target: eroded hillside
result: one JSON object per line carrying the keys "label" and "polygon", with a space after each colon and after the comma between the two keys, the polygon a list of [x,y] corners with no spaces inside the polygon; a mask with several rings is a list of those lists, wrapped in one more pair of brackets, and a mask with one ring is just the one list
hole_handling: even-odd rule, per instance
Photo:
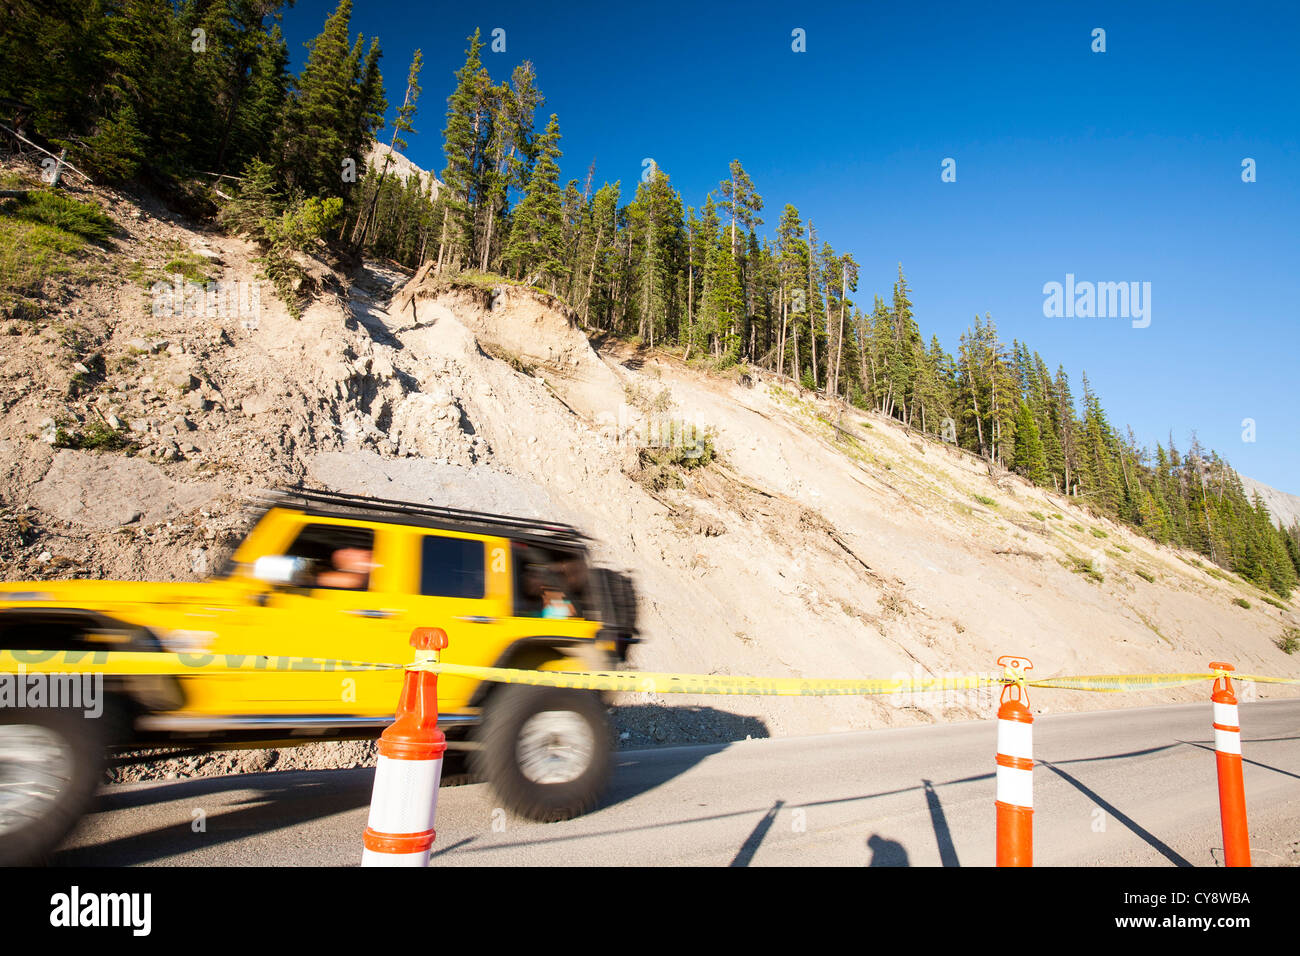
{"label": "eroded hillside", "polygon": [[[1241,670],[1297,676],[1300,667],[1273,643],[1298,618],[1293,604],[1267,603],[1259,590],[1188,555],[1163,548],[950,446],[908,433],[895,423],[827,402],[756,370],[723,375],[687,365],[674,356],[584,334],[560,302],[489,279],[449,282],[425,273],[410,278],[372,263],[346,276],[317,261],[322,294],[298,321],[265,292],[255,319],[208,309],[155,310],[150,288],[180,256],[223,284],[256,281],[255,249],[243,241],[193,231],[165,214],[122,203],[108,208],[121,227],[94,282],[66,283],[45,316],[8,319],[0,337],[0,572],[6,580],[53,577],[196,578],[213,569],[242,532],[242,503],[256,489],[293,482],[572,521],[599,539],[599,560],[632,571],[640,588],[643,637],[633,664],[652,670],[815,677],[990,673],[999,654],[1027,654],[1037,675],[1202,670],[1212,658],[1232,660]],[[876,699],[661,698],[629,694],[620,721],[629,742],[804,733],[989,716],[988,700],[962,696]],[[683,421],[708,433],[719,456],[703,468],[677,469],[653,443]],[[1047,711],[1204,697],[1198,689],[1118,698],[1044,691],[1034,702]]]}

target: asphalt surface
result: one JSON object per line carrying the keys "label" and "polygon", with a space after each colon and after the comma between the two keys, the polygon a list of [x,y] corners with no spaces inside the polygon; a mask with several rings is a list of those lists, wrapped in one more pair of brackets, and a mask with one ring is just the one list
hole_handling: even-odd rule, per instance
{"label": "asphalt surface", "polygon": [[[484,783],[441,790],[433,865],[858,865],[985,866],[994,863],[994,721],[620,752],[610,790],[600,809],[574,822],[534,824],[501,811]],[[1222,857],[1210,708],[1208,703],[1041,717],[1035,724],[1035,865],[1221,865]],[[357,866],[373,780],[373,769],[284,772],[116,786],[105,790],[98,805],[55,857],[55,865]],[[1246,791],[1255,865],[1300,864],[1300,699],[1242,704]]]}

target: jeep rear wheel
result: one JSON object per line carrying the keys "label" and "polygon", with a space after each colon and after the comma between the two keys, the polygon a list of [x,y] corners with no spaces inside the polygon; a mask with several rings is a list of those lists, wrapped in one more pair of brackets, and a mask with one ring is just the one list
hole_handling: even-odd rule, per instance
{"label": "jeep rear wheel", "polygon": [[41,863],[72,829],[92,801],[103,768],[104,746],[101,720],[89,720],[79,713],[62,710],[20,709],[0,712],[0,866],[27,865]]}
{"label": "jeep rear wheel", "polygon": [[547,687],[507,686],[494,693],[488,702],[479,747],[475,753],[477,770],[491,784],[505,807],[527,818],[547,822],[570,819],[594,808],[606,786],[610,770],[611,734],[603,702],[595,693]]}

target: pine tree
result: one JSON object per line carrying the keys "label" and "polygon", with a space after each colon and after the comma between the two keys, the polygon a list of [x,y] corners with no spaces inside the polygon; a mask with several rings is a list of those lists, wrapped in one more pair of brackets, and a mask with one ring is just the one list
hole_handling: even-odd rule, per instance
{"label": "pine tree", "polygon": [[414,52],[408,75],[406,89],[402,106],[398,109],[389,146],[378,174],[370,190],[363,190],[361,194],[370,196],[367,204],[357,216],[352,236],[354,246],[363,245],[372,234],[375,223],[375,208],[388,171],[393,153],[407,148],[408,144],[404,136],[414,132],[413,120],[416,112],[420,92],[419,77],[423,62],[422,51],[417,48]]}
{"label": "pine tree", "polygon": [[512,274],[517,278],[528,276],[529,283],[544,280],[552,292],[556,292],[556,284],[565,277],[564,239],[561,194],[558,184],[559,170],[558,164],[560,135],[557,115],[552,114],[545,131],[538,139],[536,159],[524,198],[516,209],[504,258]]}
{"label": "pine tree", "polygon": [[1083,388],[1084,413],[1081,437],[1081,472],[1085,476],[1084,489],[1096,502],[1102,510],[1112,515],[1117,513],[1122,495],[1117,458],[1114,452],[1111,428],[1099,400],[1091,389],[1085,372],[1082,379]]}
{"label": "pine tree", "polygon": [[1011,465],[1012,469],[1023,475],[1036,485],[1046,484],[1048,477],[1047,465],[1038,427],[1028,403],[1022,400],[1019,406],[1015,422],[1015,449]]}
{"label": "pine tree", "polygon": [[483,45],[477,28],[469,41],[465,64],[456,73],[457,87],[448,99],[447,120],[443,133],[445,164],[442,174],[443,190],[443,221],[439,240],[438,271],[469,261],[475,245],[474,224],[475,192],[483,143],[482,91],[487,85],[479,54]]}
{"label": "pine tree", "polygon": [[309,195],[343,196],[349,184],[342,175],[348,160],[360,171],[363,165],[361,154],[382,121],[384,98],[378,63],[380,55],[378,44],[372,42],[369,53],[362,59],[364,37],[358,35],[354,45],[348,43],[352,0],[341,0],[326,22],[320,35],[308,44],[309,57],[286,108],[284,124],[276,144],[278,167],[286,186]]}
{"label": "pine tree", "polygon": [[[777,238],[778,309],[781,319],[780,332],[777,344],[777,374],[782,375],[787,365],[788,344],[792,316],[796,322],[807,309],[806,293],[797,287],[802,270],[801,265],[807,250],[803,240],[803,226],[799,211],[792,205],[788,204],[784,207],[778,227]],[[798,356],[796,351],[791,366],[794,370],[794,377],[798,378]]]}

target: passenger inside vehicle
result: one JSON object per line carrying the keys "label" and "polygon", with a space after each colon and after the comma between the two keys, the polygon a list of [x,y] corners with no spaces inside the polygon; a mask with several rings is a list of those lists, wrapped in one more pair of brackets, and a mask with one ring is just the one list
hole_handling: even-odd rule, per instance
{"label": "passenger inside vehicle", "polygon": [[372,550],[357,548],[341,548],[334,551],[331,557],[332,569],[317,572],[315,586],[319,588],[365,590],[368,586],[370,572],[375,568]]}
{"label": "passenger inside vehicle", "polygon": [[574,560],[566,555],[534,546],[517,545],[515,549],[516,586],[515,605],[517,616],[559,619],[580,617],[577,601],[585,586],[585,566],[581,560]]}
{"label": "passenger inside vehicle", "polygon": [[324,589],[368,590],[370,575],[376,566],[374,562],[374,533],[369,529],[322,523],[305,525],[285,553],[287,557],[304,559],[312,572],[301,586]]}
{"label": "passenger inside vehicle", "polygon": [[576,612],[572,604],[563,592],[550,588],[543,588],[542,593],[542,608],[540,616],[544,618],[571,618],[576,616]]}

